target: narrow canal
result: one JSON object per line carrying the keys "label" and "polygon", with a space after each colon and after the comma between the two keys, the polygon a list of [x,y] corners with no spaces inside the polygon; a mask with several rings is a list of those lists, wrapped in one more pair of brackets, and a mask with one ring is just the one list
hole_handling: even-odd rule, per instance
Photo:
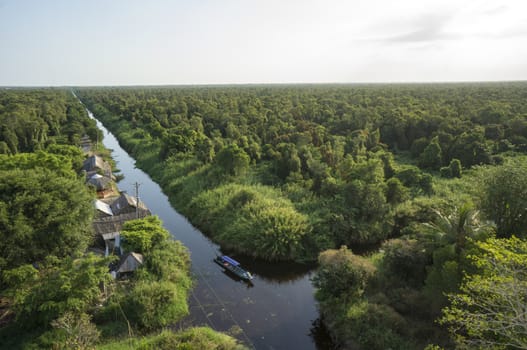
{"label": "narrow canal", "polygon": [[[159,186],[145,172],[135,167],[135,161],[120,146],[117,139],[97,120],[98,127],[104,132],[104,145],[113,151],[112,155],[125,178],[118,185],[120,189],[131,194],[135,193],[134,183],[139,182],[139,197],[153,213],[162,219],[166,228],[191,251],[192,271],[195,277],[196,285],[189,299],[190,314],[179,326],[208,325],[219,331],[228,331],[246,344],[257,349],[298,349],[303,350],[316,349],[321,350],[330,348],[326,332],[319,325],[318,319],[319,315],[314,297],[314,289],[310,281],[313,271],[309,267],[287,263],[283,264],[267,264],[232,254],[240,263],[255,276],[252,285],[238,280],[226,273],[212,261],[216,254],[224,253],[220,247],[212,242],[173,208]],[[88,110],[89,116],[95,119],[92,113]]]}

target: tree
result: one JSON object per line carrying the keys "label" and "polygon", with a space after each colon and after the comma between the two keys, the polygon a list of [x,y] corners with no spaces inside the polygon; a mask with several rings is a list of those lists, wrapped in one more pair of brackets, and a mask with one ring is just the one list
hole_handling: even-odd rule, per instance
{"label": "tree", "polygon": [[450,174],[452,177],[461,178],[462,173],[462,169],[461,162],[457,159],[453,158],[455,159],[452,159],[449,165]]}
{"label": "tree", "polygon": [[276,172],[279,177],[283,180],[287,178],[290,173],[299,172],[301,169],[301,162],[295,144],[290,144],[282,143],[277,146],[277,152],[279,153],[278,157],[275,162]]}
{"label": "tree", "polygon": [[424,150],[420,156],[419,161],[419,166],[423,168],[427,168],[431,169],[436,170],[441,166],[442,160],[442,151],[437,138],[434,138],[430,143]]}
{"label": "tree", "polygon": [[383,277],[382,281],[390,282],[390,286],[410,286],[416,288],[421,288],[426,276],[426,271],[425,267],[428,263],[429,256],[422,242],[414,239],[402,238],[404,239],[391,239],[383,243],[382,248],[384,252],[382,263],[382,269]]}
{"label": "tree", "polygon": [[487,169],[483,174],[483,184],[481,192],[481,206],[485,214],[494,221],[497,227],[497,237],[509,237],[514,234],[524,237],[527,230],[527,166],[519,163],[511,162],[502,166]]}
{"label": "tree", "polygon": [[155,245],[145,257],[145,266],[148,273],[155,279],[173,282],[182,287],[191,288],[192,282],[189,276],[190,262],[190,258],[188,250],[180,241],[174,240],[169,238]]}
{"label": "tree", "polygon": [[428,235],[426,239],[431,241],[438,245],[454,245],[455,249],[458,254],[464,249],[468,238],[477,239],[486,238],[493,227],[489,223],[485,222],[480,219],[479,211],[475,209],[471,202],[467,202],[460,207],[455,209],[447,216],[439,211],[435,211],[436,219],[432,222],[423,224],[428,230]]}
{"label": "tree", "polygon": [[180,125],[172,129],[168,130],[168,132],[163,139],[162,148],[160,152],[161,159],[165,159],[172,155],[179,153],[184,153],[188,152],[193,151],[199,136],[197,132],[188,125],[184,124],[185,125]]}
{"label": "tree", "polygon": [[451,305],[444,309],[440,323],[447,326],[459,347],[468,348],[505,349],[514,348],[523,349],[527,348],[527,311],[525,307],[527,303],[527,242],[514,237],[507,239],[491,239],[485,242],[477,242],[478,253],[469,257],[477,271],[464,277],[459,293],[448,295]]}
{"label": "tree", "polygon": [[126,250],[141,253],[148,253],[154,245],[168,239],[170,236],[169,232],[163,227],[160,219],[156,216],[149,216],[145,218],[128,221],[124,223],[121,235],[123,239],[123,246]]}
{"label": "tree", "polygon": [[65,178],[45,169],[35,168],[31,170],[20,170],[0,171],[0,267],[11,268],[22,264],[37,262],[49,255],[61,257],[84,251],[93,236],[92,232],[91,219],[93,215],[92,198],[85,185],[77,179]]}
{"label": "tree", "polygon": [[102,301],[103,293],[100,288],[100,284],[111,281],[111,277],[108,271],[108,260],[90,254],[84,257],[76,259],[69,257],[61,260],[51,257],[39,265],[39,271],[31,265],[24,265],[4,272],[2,277],[8,289],[6,294],[13,300],[13,308],[16,314],[18,323],[24,327],[48,327],[52,321],[70,312],[77,314],[81,314]]}
{"label": "tree", "polygon": [[393,177],[395,173],[395,170],[393,164],[393,154],[389,152],[383,152],[380,157],[383,163],[384,175],[384,179],[389,179]]}
{"label": "tree", "polygon": [[354,298],[362,296],[367,284],[368,280],[375,272],[375,267],[366,259],[353,254],[346,246],[342,246],[339,250],[333,249],[322,252],[319,256],[319,267],[313,281],[314,286],[317,288],[317,298],[326,300],[328,296],[335,297]]}
{"label": "tree", "polygon": [[130,249],[145,253],[145,263],[135,272],[133,283],[119,286],[118,293],[115,293],[110,303],[114,305],[118,304],[123,305],[123,310],[129,321],[145,330],[153,330],[176,322],[188,313],[188,307],[187,300],[189,291],[193,285],[189,274],[190,260],[188,250],[178,241],[172,240],[168,232],[163,228],[161,220],[156,216],[150,216],[146,218],[129,221],[125,223],[122,233],[125,239],[123,243]]}
{"label": "tree", "polygon": [[182,288],[174,283],[167,281],[157,281],[141,280],[135,284],[133,288],[126,297],[123,303],[125,312],[131,321],[146,330],[151,330],[163,327],[174,323],[188,314],[187,293],[188,288]]}
{"label": "tree", "polygon": [[55,328],[65,333],[65,339],[62,341],[56,341],[59,339],[55,339],[54,345],[66,349],[76,349],[81,350],[88,349],[92,349],[97,340],[99,339],[100,333],[94,324],[90,322],[91,317],[83,312],[79,315],[71,312],[67,312],[63,315],[50,323]]}
{"label": "tree", "polygon": [[225,173],[236,176],[240,175],[246,171],[250,163],[250,159],[248,155],[241,149],[235,144],[230,145],[225,147],[217,154],[216,159],[216,163]]}
{"label": "tree", "polygon": [[427,277],[425,283],[425,292],[432,302],[433,306],[443,307],[446,300],[443,293],[457,291],[462,277],[462,271],[466,264],[464,257],[467,248],[467,244],[473,240],[481,240],[486,238],[491,235],[492,230],[492,226],[480,219],[479,212],[474,207],[472,203],[468,202],[453,210],[450,214],[446,215],[438,211],[435,211],[436,217],[434,221],[429,223],[424,223],[425,231],[422,237],[426,243],[430,244],[433,251],[433,264],[429,267]]}
{"label": "tree", "polygon": [[489,150],[485,141],[484,132],[483,128],[479,127],[475,127],[469,131],[464,132],[454,140],[450,148],[450,157],[458,159],[464,167],[468,167],[479,164],[489,164],[492,162]]}
{"label": "tree", "polygon": [[71,169],[77,172],[81,169],[85,156],[80,148],[76,146],[68,145],[63,145],[53,144],[46,147],[46,152],[48,153],[65,156],[69,160],[71,165]]}
{"label": "tree", "polygon": [[211,140],[207,137],[203,135],[199,138],[199,139],[196,145],[195,150],[196,155],[198,159],[204,163],[211,163],[214,159],[215,155],[214,146]]}
{"label": "tree", "polygon": [[395,178],[390,178],[386,183],[386,199],[389,204],[395,205],[403,202],[409,198],[408,189],[403,185],[399,179]]}

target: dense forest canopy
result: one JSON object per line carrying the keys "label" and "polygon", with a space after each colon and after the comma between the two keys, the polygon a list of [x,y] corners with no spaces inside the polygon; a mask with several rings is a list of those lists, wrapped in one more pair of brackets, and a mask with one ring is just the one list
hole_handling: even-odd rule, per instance
{"label": "dense forest canopy", "polygon": [[[105,344],[114,349],[123,347],[170,348],[178,344],[192,348],[205,344],[210,348],[245,349],[235,339],[207,328],[186,329],[184,333],[158,332],[164,327],[173,324],[188,314],[188,294],[193,284],[189,274],[190,262],[188,251],[180,242],[173,240],[158,218],[154,216],[126,223],[123,234],[124,239],[128,238],[128,248],[144,255],[144,263],[136,273],[123,281],[112,279],[109,266],[116,264],[116,256],[104,257],[92,227],[95,192],[85,184],[86,176],[81,170],[88,150],[80,148],[81,138],[87,135],[92,142],[102,139],[101,131],[97,129],[95,120],[89,118],[85,108],[70,91],[55,89],[2,89],[0,93],[0,349],[92,349],[97,345]],[[133,337],[134,331],[146,335],[140,339]]]}
{"label": "dense forest canopy", "polygon": [[[179,210],[226,249],[269,260],[319,261],[319,268],[313,279],[323,318],[337,345],[344,347],[410,349],[434,343],[447,348],[493,344],[499,349],[509,343],[524,344],[523,328],[516,325],[523,309],[509,306],[525,303],[525,240],[527,222],[527,83],[475,84],[343,85],[121,88],[85,88],[75,91],[81,99],[118,137],[120,142],[161,185]],[[170,239],[157,217],[127,224],[124,229],[127,247],[145,254],[145,263],[129,282],[114,284],[107,277],[108,260],[84,252],[92,240],[90,195],[79,172],[84,156],[77,146],[85,133],[93,140],[102,136],[70,91],[50,89],[0,89],[0,242],[1,300],[16,317],[0,330],[0,340],[9,347],[50,348],[58,342],[66,347],[83,339],[89,344],[117,336],[108,348],[122,346],[119,336],[133,329],[147,334],[169,325],[188,313],[187,296],[193,282],[189,279],[189,256],[183,245]],[[239,347],[235,341],[199,328],[176,335],[165,333],[132,342],[138,346],[179,343],[191,337],[189,346],[212,340],[229,348]],[[509,289],[495,288],[500,282]],[[484,311],[489,303],[496,309]],[[110,287],[103,292],[101,282]]]}
{"label": "dense forest canopy", "polygon": [[68,90],[50,89],[5,89],[0,89],[0,153],[7,154],[15,154],[21,152],[32,152],[43,149],[48,145],[56,143],[60,144],[77,145],[81,137],[86,134],[95,140],[98,132],[95,121],[87,117],[86,113],[83,107]]}
{"label": "dense forest canopy", "polygon": [[[196,185],[212,196],[225,183],[233,182],[265,185],[281,189],[275,195],[292,201],[296,211],[310,214],[311,220],[301,239],[304,251],[291,247],[288,252],[270,255],[278,259],[298,258],[302,255],[316,253],[322,248],[380,242],[390,236],[398,236],[403,228],[394,215],[398,205],[411,197],[434,194],[432,175],[439,173],[443,178],[461,177],[462,171],[476,165],[502,163],[505,152],[525,152],[527,145],[527,85],[523,83],[496,83],[492,84],[338,85],[150,88],[129,88],[81,89],[79,94],[98,116],[114,127],[132,153],[149,155],[173,165],[178,179],[191,172],[199,179],[208,182]],[[191,218],[204,210],[200,196],[183,196],[193,184],[170,180],[173,191],[181,193],[181,207]],[[221,222],[196,222],[204,229],[226,243],[231,242]],[[244,206],[249,199],[238,201],[233,198],[242,189],[231,189],[230,206]],[[321,201],[325,204],[318,211],[308,208],[312,203]],[[271,200],[273,190],[257,192],[269,192],[267,197],[253,201]],[[405,159],[401,164],[394,164],[394,156]],[[255,215],[254,211],[248,210],[246,215]],[[254,250],[249,246],[241,250]]]}
{"label": "dense forest canopy", "polygon": [[[477,337],[481,344],[503,337],[488,330],[462,328],[472,315],[470,305],[461,302],[469,292],[485,293],[485,286],[473,287],[475,281],[485,280],[485,272],[472,262],[485,255],[481,245],[489,239],[499,239],[505,251],[518,236],[523,240],[527,231],[527,158],[527,83],[447,84],[248,86],[97,88],[78,89],[79,98],[118,136],[121,143],[162,186],[173,202],[191,221],[223,246],[238,252],[270,260],[315,260],[320,252],[318,271],[314,280],[323,317],[337,345],[347,347],[410,349],[436,343],[448,348],[469,343]],[[446,329],[435,322],[443,315],[442,321],[456,335],[451,342],[446,335]],[[503,276],[513,285],[525,275]]]}

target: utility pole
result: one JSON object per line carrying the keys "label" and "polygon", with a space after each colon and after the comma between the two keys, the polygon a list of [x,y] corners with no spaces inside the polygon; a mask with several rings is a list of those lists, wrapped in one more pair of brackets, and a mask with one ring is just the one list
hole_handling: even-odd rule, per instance
{"label": "utility pole", "polygon": [[137,182],[136,181],[134,185],[135,187],[136,205],[136,218],[139,219],[139,203],[140,205],[139,196],[139,187],[141,185]]}

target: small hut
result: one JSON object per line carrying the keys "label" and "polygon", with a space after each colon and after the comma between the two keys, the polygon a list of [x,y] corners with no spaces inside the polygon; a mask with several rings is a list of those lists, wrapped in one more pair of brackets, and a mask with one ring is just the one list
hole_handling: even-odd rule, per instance
{"label": "small hut", "polygon": [[91,176],[96,173],[101,173],[107,177],[112,179],[111,165],[105,161],[99,156],[95,155],[89,157],[84,161],[83,165],[82,170],[86,171],[87,176]]}
{"label": "small hut", "polygon": [[96,191],[99,198],[103,198],[112,193],[112,181],[110,178],[96,173],[89,177],[87,181],[87,185],[90,186],[94,187]]}
{"label": "small hut", "polygon": [[131,252],[122,256],[120,261],[115,271],[117,276],[125,274],[134,272],[143,264],[144,260],[143,255],[135,252]]}
{"label": "small hut", "polygon": [[96,212],[96,217],[98,218],[102,218],[112,216],[114,215],[112,210],[109,204],[101,200],[95,200],[94,202],[94,206],[97,211]]}
{"label": "small hut", "polygon": [[145,217],[151,215],[150,211],[142,201],[137,201],[136,197],[128,195],[128,194],[123,192],[121,195],[110,203],[110,206],[115,216],[116,215],[126,214],[133,213],[138,213],[140,218]]}

